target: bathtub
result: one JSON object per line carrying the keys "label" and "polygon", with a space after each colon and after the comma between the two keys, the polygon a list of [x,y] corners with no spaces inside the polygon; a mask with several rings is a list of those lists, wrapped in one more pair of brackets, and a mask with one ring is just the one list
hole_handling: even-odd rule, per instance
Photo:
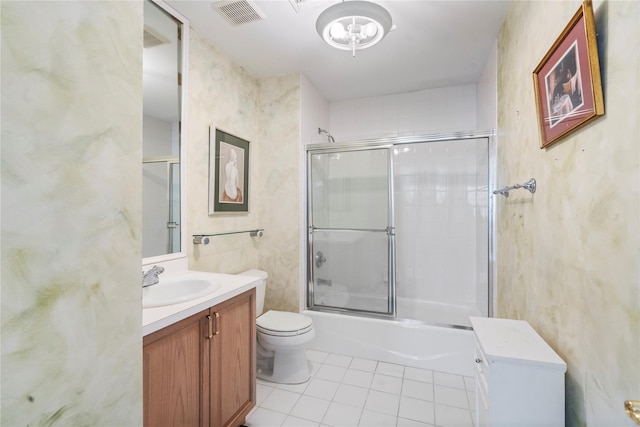
{"label": "bathtub", "polygon": [[[471,328],[470,317],[485,317],[487,313],[480,310],[474,302],[461,303],[457,304],[423,300],[418,298],[398,296],[396,300],[397,306],[397,318],[414,320],[419,322],[434,325],[449,325],[464,328]],[[361,293],[355,292],[340,284],[322,285],[315,285],[313,300],[320,311],[324,307],[330,309],[344,307],[347,311],[351,309],[384,312],[387,308],[387,291],[384,287],[373,292]]]}
{"label": "bathtub", "polygon": [[316,336],[309,349],[380,361],[465,376],[473,376],[474,344],[474,337],[472,330],[447,327],[433,326],[418,322],[406,320],[392,320],[362,317],[358,316],[323,312],[306,309],[303,313],[313,319]]}

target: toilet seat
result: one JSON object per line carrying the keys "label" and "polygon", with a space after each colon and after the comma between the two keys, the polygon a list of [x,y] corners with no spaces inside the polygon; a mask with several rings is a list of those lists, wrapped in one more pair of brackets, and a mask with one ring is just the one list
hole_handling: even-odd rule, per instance
{"label": "toilet seat", "polygon": [[312,321],[309,317],[296,313],[271,310],[256,318],[256,327],[258,331],[266,335],[284,337],[301,335],[307,333],[313,329]]}

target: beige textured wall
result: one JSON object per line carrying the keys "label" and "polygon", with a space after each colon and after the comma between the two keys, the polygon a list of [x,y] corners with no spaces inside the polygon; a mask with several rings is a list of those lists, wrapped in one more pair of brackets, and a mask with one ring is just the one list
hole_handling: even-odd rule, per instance
{"label": "beige textured wall", "polygon": [[2,177],[1,378],[2,404],[0,423],[4,426],[80,425],[107,426],[142,426],[142,340],[140,270],[142,229],[141,195],[142,121],[142,50],[143,2],[1,2],[1,6],[2,70],[1,94],[2,100]]}
{"label": "beige textured wall", "polygon": [[534,176],[539,188],[534,196],[523,190],[511,192],[509,199],[497,196],[497,234],[498,316],[527,320],[567,362],[567,426],[620,426],[633,425],[623,412],[624,399],[640,399],[640,227],[640,178],[640,83],[639,43],[640,1],[599,1],[594,4],[605,90],[606,115],[546,150],[540,150],[531,73],[581,4],[577,1],[533,2],[518,1],[512,4],[498,38],[498,186],[524,182]]}
{"label": "beige textured wall", "polygon": [[261,144],[259,148],[260,167],[258,187],[259,193],[258,209],[261,223],[265,230],[259,264],[270,275],[265,299],[265,310],[273,309],[297,312],[299,310],[300,272],[299,252],[300,248],[300,167],[301,163],[300,124],[300,77],[298,73],[289,75],[264,79],[260,83],[260,136]]}
{"label": "beige textured wall", "polygon": [[[211,237],[209,245],[193,245],[189,237],[187,249],[190,269],[234,274],[250,268],[257,268],[267,271],[269,278],[264,309],[298,311],[299,285],[299,272],[300,128],[300,75],[295,74],[258,80],[235,64],[212,44],[192,29],[190,35],[187,171],[187,235],[238,231],[260,228],[265,229],[265,237],[258,239],[242,234]],[[249,214],[208,214],[209,126],[215,126],[250,142]]]}
{"label": "beige textured wall", "polygon": [[[195,234],[228,232],[262,228],[257,210],[257,184],[259,180],[259,148],[262,142],[258,137],[259,97],[259,82],[230,59],[196,31],[191,28],[189,44],[189,86],[187,118],[187,234],[187,249],[190,269],[234,274],[250,268],[258,268],[258,253],[262,241],[253,239],[247,234],[240,234],[212,237],[209,245],[193,245],[191,236]],[[212,125],[250,142],[250,151],[249,214],[208,214],[209,162],[209,129]]]}

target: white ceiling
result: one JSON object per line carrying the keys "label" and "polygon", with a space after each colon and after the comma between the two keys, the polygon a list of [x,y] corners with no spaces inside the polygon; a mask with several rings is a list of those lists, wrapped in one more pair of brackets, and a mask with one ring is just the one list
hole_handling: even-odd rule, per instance
{"label": "white ceiling", "polygon": [[167,0],[168,4],[189,19],[191,27],[208,39],[236,63],[258,78],[286,74],[299,71],[330,101],[407,92],[424,89],[468,84],[477,82],[502,23],[509,1],[497,0],[397,0],[375,1],[391,13],[395,27],[380,44],[357,52],[355,59],[350,52],[331,48],[322,41],[315,28],[317,15],[336,1],[304,0],[298,13],[288,0],[254,0],[255,5],[266,15],[267,19],[233,27],[211,6],[216,1]]}

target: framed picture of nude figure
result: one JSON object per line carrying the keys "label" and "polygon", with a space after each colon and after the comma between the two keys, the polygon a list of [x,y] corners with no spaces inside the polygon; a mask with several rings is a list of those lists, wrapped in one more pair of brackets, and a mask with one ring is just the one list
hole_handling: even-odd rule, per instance
{"label": "framed picture of nude figure", "polygon": [[225,132],[212,126],[210,130],[209,153],[209,214],[226,213],[248,213],[249,187],[249,141],[240,138]]}
{"label": "framed picture of nude figure", "polygon": [[591,0],[585,0],[581,6],[540,63],[533,72],[533,77],[540,136],[540,149],[548,147],[592,120],[604,114],[604,104],[597,45],[594,13]]}

